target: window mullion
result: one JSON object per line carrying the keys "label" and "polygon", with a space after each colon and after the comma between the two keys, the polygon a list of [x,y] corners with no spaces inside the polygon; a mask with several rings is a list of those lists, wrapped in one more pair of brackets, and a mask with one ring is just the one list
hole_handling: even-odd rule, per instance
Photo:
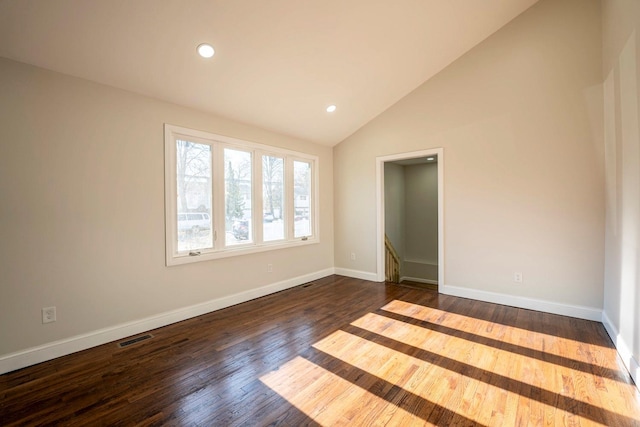
{"label": "window mullion", "polygon": [[308,226],[309,228],[308,238],[316,235],[316,231],[315,220],[316,222],[315,205],[316,201],[315,186],[316,181],[315,177],[316,165],[314,161],[307,159],[306,161],[309,166],[309,175],[308,192],[307,199],[308,197],[307,210],[307,220],[309,224]]}
{"label": "window mullion", "polygon": [[312,160],[312,201],[312,211],[313,219],[312,223],[313,229],[312,229],[314,238],[319,239],[320,221],[319,211],[320,201],[320,195],[319,164],[317,160]]}
{"label": "window mullion", "polygon": [[263,204],[263,172],[262,167],[263,157],[263,153],[257,150],[253,150],[253,166],[252,187],[253,195],[252,200],[254,205],[253,210],[254,234],[255,244],[260,244],[264,242],[263,217],[263,213],[264,209]]}
{"label": "window mullion", "polygon": [[214,168],[214,180],[212,201],[214,209],[214,225],[215,235],[214,246],[215,250],[220,250],[224,249],[226,242],[225,219],[225,192],[224,169],[224,161],[223,148],[221,144],[213,144]]}
{"label": "window mullion", "polygon": [[169,199],[171,202],[166,205],[165,210],[167,217],[171,219],[167,222],[167,228],[166,232],[168,241],[172,244],[167,246],[167,255],[173,257],[178,256],[177,217],[177,159],[176,149],[177,139],[172,133],[170,138],[166,138],[165,145],[165,151],[171,154],[166,159],[166,163],[165,168],[171,172],[167,174],[168,178],[165,181],[165,187],[169,192]]}

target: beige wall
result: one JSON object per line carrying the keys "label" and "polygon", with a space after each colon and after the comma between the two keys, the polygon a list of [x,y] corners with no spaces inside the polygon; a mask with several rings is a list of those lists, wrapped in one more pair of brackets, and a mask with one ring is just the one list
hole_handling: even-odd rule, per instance
{"label": "beige wall", "polygon": [[636,384],[640,384],[639,370],[640,352],[640,129],[640,2],[633,0],[603,0],[603,61],[606,164],[606,253],[604,311],[604,323],[617,346],[622,358],[634,377]]}
{"label": "beige wall", "polygon": [[404,167],[405,175],[406,199],[405,222],[406,231],[405,238],[405,251],[403,276],[410,279],[420,279],[432,281],[438,281],[438,202],[437,163],[422,163],[424,164],[408,165]]}
{"label": "beige wall", "polygon": [[389,162],[384,164],[385,221],[385,232],[401,260],[400,270],[403,271],[402,260],[404,259],[405,247],[405,208],[406,204],[405,193],[405,180],[404,167],[400,165]]}
{"label": "beige wall", "polygon": [[425,164],[409,165],[405,166],[406,208],[405,218],[407,233],[406,232],[405,259],[431,264],[438,264],[438,215],[437,174],[437,163],[427,163]]}
{"label": "beige wall", "polygon": [[[194,305],[333,267],[332,148],[305,142],[160,101],[6,60],[0,59],[0,126],[2,130],[0,170],[0,356],[14,352]],[[165,267],[164,243],[164,151],[163,126],[164,122],[318,155],[320,160],[320,244],[171,267]],[[57,306],[58,322],[41,325],[41,307]],[[273,273],[266,273],[268,263],[273,264]]]}
{"label": "beige wall", "polygon": [[[604,220],[600,2],[596,0],[542,0],[333,149],[335,186],[335,266],[365,272],[376,272],[376,157],[438,147],[444,147],[444,205],[445,285],[600,309],[603,297]],[[523,284],[513,282],[513,271],[523,272]],[[348,251],[357,250],[358,260],[349,261]]]}

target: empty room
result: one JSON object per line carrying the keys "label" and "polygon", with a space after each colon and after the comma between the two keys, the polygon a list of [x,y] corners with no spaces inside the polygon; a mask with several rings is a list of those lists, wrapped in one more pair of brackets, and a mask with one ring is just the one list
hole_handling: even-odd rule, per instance
{"label": "empty room", "polygon": [[640,0],[331,0],[325,1],[261,0],[0,0],[0,425],[361,426],[593,426],[640,426]]}

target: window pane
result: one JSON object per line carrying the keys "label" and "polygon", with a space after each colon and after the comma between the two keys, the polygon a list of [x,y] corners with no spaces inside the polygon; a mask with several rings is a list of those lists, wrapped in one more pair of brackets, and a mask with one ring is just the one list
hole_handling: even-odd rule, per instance
{"label": "window pane", "polygon": [[177,228],[178,250],[180,252],[213,248],[211,211],[212,183],[212,168],[211,147],[206,144],[200,144],[177,139],[176,144],[177,172]]}
{"label": "window pane", "polygon": [[311,197],[311,163],[299,161],[293,161],[294,172],[294,237],[302,237],[311,235],[310,217]]}
{"label": "window pane", "polygon": [[231,149],[224,149],[225,172],[225,217],[226,245],[234,245],[252,242],[252,195],[252,160],[250,152]]}
{"label": "window pane", "polygon": [[263,241],[283,240],[285,236],[285,228],[283,218],[284,186],[284,159],[278,157],[262,156],[263,186]]}

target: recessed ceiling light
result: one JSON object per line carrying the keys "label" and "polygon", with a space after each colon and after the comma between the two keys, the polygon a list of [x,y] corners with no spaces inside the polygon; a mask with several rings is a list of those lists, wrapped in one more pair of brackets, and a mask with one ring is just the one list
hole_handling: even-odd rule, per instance
{"label": "recessed ceiling light", "polygon": [[203,44],[198,45],[197,50],[198,53],[201,57],[206,58],[211,58],[214,54],[215,53],[214,49],[211,45],[206,43],[201,43]]}
{"label": "recessed ceiling light", "polygon": [[428,161],[432,161],[436,159],[433,157],[428,157],[427,159]]}
{"label": "recessed ceiling light", "polygon": [[331,105],[326,108],[327,113],[328,112],[331,113],[335,111],[337,107],[335,106],[337,105]]}

